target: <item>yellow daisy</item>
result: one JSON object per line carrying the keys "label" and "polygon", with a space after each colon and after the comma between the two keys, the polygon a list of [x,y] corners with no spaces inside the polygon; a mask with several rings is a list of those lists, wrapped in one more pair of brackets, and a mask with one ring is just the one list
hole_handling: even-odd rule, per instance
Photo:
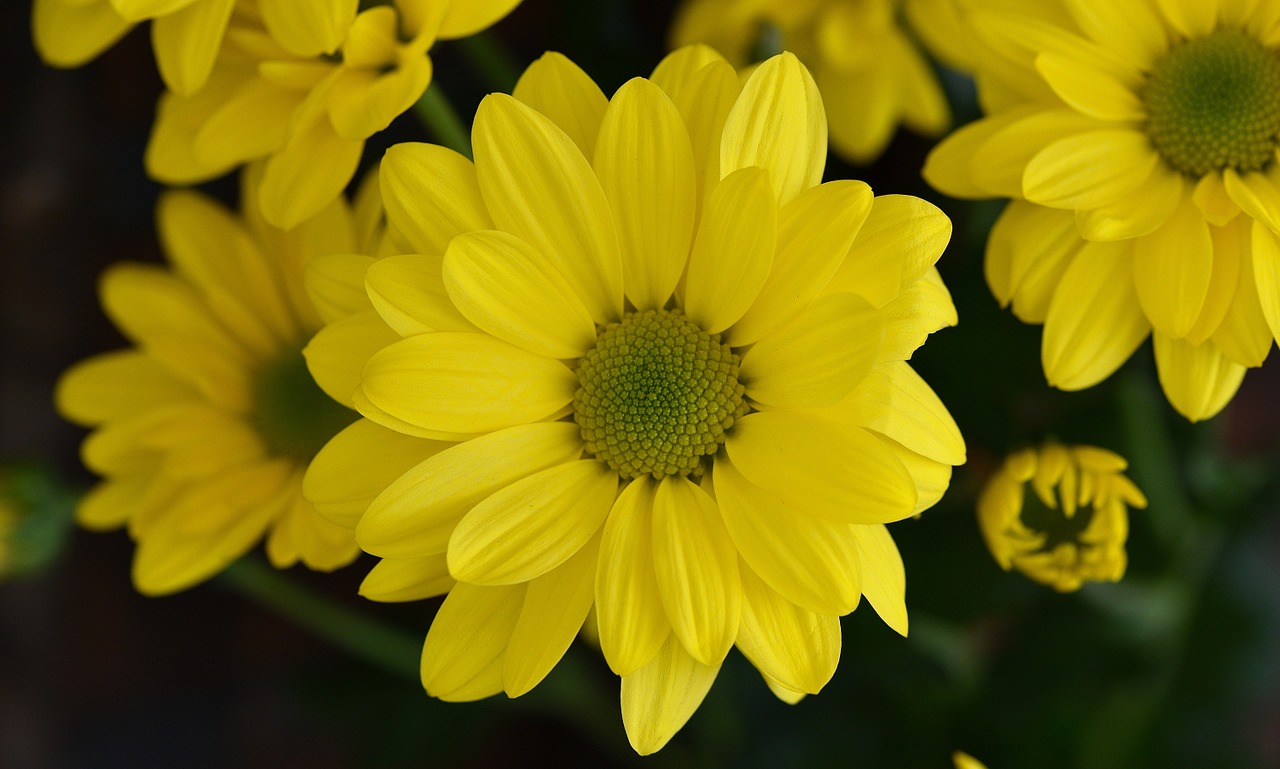
{"label": "yellow daisy", "polygon": [[1031,4],[1020,11],[995,13],[978,1],[967,20],[977,39],[980,93],[989,116],[954,133],[929,156],[924,175],[937,188],[956,197],[1014,197],[993,232],[987,255],[987,277],[996,296],[1027,322],[1044,323],[1043,365],[1050,384],[1068,390],[1090,387],[1113,373],[1151,333],[1161,382],[1172,405],[1193,421],[1213,416],[1231,400],[1247,367],[1261,366],[1280,330],[1280,14],[1275,4],[1248,0],[1168,0],[1126,3],[1077,0]]}
{"label": "yellow daisy", "polygon": [[273,37],[287,49],[303,57],[334,53],[356,13],[357,0],[33,0],[33,35],[38,52],[47,63],[63,67],[78,67],[99,55],[139,22],[151,21],[152,42],[159,71],[167,87],[175,93],[189,96],[202,88],[209,78],[234,9],[252,9],[261,15]]}
{"label": "yellow daisy", "polygon": [[[631,743],[640,754],[659,750],[694,712],[735,643],[787,702],[820,690],[834,672],[840,649],[839,616],[854,610],[863,594],[894,629],[906,633],[903,564],[884,524],[916,514],[939,500],[964,452],[964,442],[944,406],[906,361],[929,333],[954,322],[954,307],[933,266],[950,236],[950,222],[934,206],[909,196],[877,197],[860,181],[820,183],[827,149],[822,99],[806,69],[789,53],[765,61],[743,85],[728,62],[704,46],[668,56],[649,79],[633,79],[609,99],[567,58],[550,53],[530,68],[512,95],[486,97],[474,120],[475,163],[439,146],[401,145],[389,151],[380,171],[390,228],[412,253],[375,260],[330,261],[313,285],[327,287],[353,312],[319,333],[305,352],[320,385],[353,404],[364,417],[321,450],[303,487],[319,508],[351,524],[363,549],[383,558],[361,590],[372,598],[403,601],[451,589],[425,641],[421,674],[428,693],[451,701],[527,692],[549,673],[594,608],[603,657],[622,680],[622,714]],[[384,458],[415,452],[424,458],[359,510],[384,473]],[[341,280],[363,268],[370,309],[360,312]]]}
{"label": "yellow daisy", "polygon": [[89,529],[127,528],[138,544],[133,571],[135,586],[146,595],[180,591],[214,575],[266,537],[267,555],[278,568],[300,561],[315,569],[330,570],[349,563],[359,552],[350,531],[319,516],[301,494],[302,472],[319,447],[358,416],[325,396],[312,381],[299,351],[321,322],[303,287],[303,267],[317,252],[366,249],[377,228],[360,225],[345,202],[335,202],[315,219],[287,234],[273,229],[251,213],[240,219],[200,193],[177,191],[163,195],[157,213],[160,236],[173,267],[123,263],[108,270],[101,283],[103,307],[135,347],[84,360],[64,374],[55,393],[58,409],[69,420],[94,428],[81,451],[86,465],[105,479],[80,502],[76,518]]}
{"label": "yellow daisy", "polygon": [[959,37],[951,33],[959,19],[954,0],[687,0],[679,9],[670,35],[673,47],[700,42],[717,47],[735,66],[743,67],[770,54],[789,49],[810,67],[827,107],[832,145],[841,155],[857,163],[870,163],[882,153],[900,123],[921,135],[939,136],[952,121],[946,99],[931,65],[921,47],[922,40],[933,53],[956,65],[967,58]]}
{"label": "yellow daisy", "polygon": [[198,183],[220,176],[242,164],[265,158],[260,194],[263,216],[275,226],[288,229],[311,217],[339,196],[355,172],[366,141],[420,99],[432,79],[432,63],[426,53],[436,40],[470,35],[504,17],[520,0],[398,0],[392,5],[380,5],[363,10],[346,29],[336,56],[327,56],[292,45],[277,36],[264,9],[248,2],[237,6],[207,85],[193,94],[167,93],[162,97],[145,158],[148,174],[162,183],[180,185]]}
{"label": "yellow daisy", "polygon": [[1009,456],[1000,470],[989,480],[978,501],[977,510],[980,528],[994,559],[1007,571],[1015,568],[1032,579],[1064,592],[1075,591],[1086,581],[1119,581],[1127,566],[1128,507],[1145,508],[1147,501],[1141,492],[1123,473],[1128,463],[1117,454],[1097,447],[1050,443],[1035,449],[1027,449]]}

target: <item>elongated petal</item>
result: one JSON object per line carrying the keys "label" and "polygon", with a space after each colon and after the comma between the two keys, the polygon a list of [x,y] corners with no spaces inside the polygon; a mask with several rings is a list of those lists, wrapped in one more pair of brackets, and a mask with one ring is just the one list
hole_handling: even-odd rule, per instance
{"label": "elongated petal", "polygon": [[208,80],[235,4],[235,0],[200,0],[187,4],[184,8],[155,18],[152,22],[152,44],[160,73],[169,89],[182,96],[189,96],[197,92]]}
{"label": "elongated petal", "polygon": [[1235,395],[1244,377],[1245,368],[1222,354],[1211,341],[1196,346],[1155,331],[1153,339],[1156,361],[1161,386],[1172,405],[1189,420],[1196,422],[1215,416]]}
{"label": "elongated petal", "polygon": [[594,593],[593,589],[599,550],[599,537],[595,537],[562,565],[529,583],[523,607],[505,655],[503,671],[504,690],[509,697],[521,696],[537,685],[559,661],[585,622],[592,605]]}
{"label": "elongated petal", "polygon": [[468,0],[464,2],[450,2],[440,24],[439,37],[449,39],[470,36],[497,22],[508,14],[519,4],[520,0]]}
{"label": "elongated petal", "polygon": [[278,43],[295,56],[306,57],[335,53],[356,15],[358,0],[323,0],[319,2],[299,3],[294,0],[260,0],[258,7],[267,30]]}
{"label": "elongated petal", "polygon": [[704,699],[719,671],[719,666],[705,666],[687,653],[676,638],[670,637],[652,661],[622,679],[621,692],[622,717],[629,741],[634,750],[641,755],[648,755],[660,750],[689,719]]}
{"label": "elongated petal", "polygon": [[884,335],[881,346],[881,360],[907,360],[926,340],[929,335],[943,328],[956,325],[958,317],[954,302],[935,267],[922,279],[915,282],[882,309],[884,320]]}
{"label": "elongated petal", "polygon": [[481,196],[474,165],[463,156],[450,149],[430,144],[402,143],[389,148],[382,161],[379,177],[389,224],[407,240],[409,246],[419,253],[442,255],[451,238],[463,232],[492,228],[492,223]]}
{"label": "elongated petal", "polygon": [[1254,222],[1252,229],[1251,241],[1253,257],[1252,261],[1257,292],[1263,314],[1274,338],[1280,340],[1280,235],[1268,229],[1260,222]]}
{"label": "elongated petal", "polygon": [[863,223],[872,209],[873,196],[869,187],[861,182],[844,180],[827,183],[804,191],[780,211],[777,249],[771,272],[755,301],[728,333],[733,345],[744,345],[759,340],[790,322],[821,292],[844,262]]}
{"label": "elongated petal", "polygon": [[375,555],[394,558],[416,558],[444,552],[454,528],[466,513],[484,499],[535,473],[576,459],[582,452],[575,425],[556,422],[514,427],[455,445],[433,454],[402,474],[374,499],[357,525],[356,536],[362,548]]}
{"label": "elongated petal", "polygon": [[719,333],[739,319],[754,302],[770,273],[776,245],[778,210],[766,171],[756,168],[745,168],[728,175],[712,189],[689,258],[684,297],[684,308],[687,316],[709,333]]}
{"label": "elongated petal", "polygon": [[318,255],[307,263],[304,278],[307,294],[323,321],[331,322],[374,309],[365,290],[365,274],[369,266],[375,261],[373,257],[357,254],[334,254]]}
{"label": "elongated petal", "polygon": [[457,583],[448,573],[444,552],[423,558],[409,559],[382,559],[366,576],[359,588],[359,595],[374,601],[385,602],[403,602],[420,600],[445,594]]}
{"label": "elongated petal", "polygon": [[1100,130],[1077,134],[1054,142],[1033,157],[1027,166],[1023,181],[1023,192],[1027,200],[1057,208],[1087,208],[1108,204],[1139,186],[1160,162],[1147,137],[1138,130]]}
{"label": "elongated petal", "polygon": [[887,528],[882,525],[855,526],[855,533],[862,570],[862,590],[868,601],[887,625],[904,637],[908,635],[908,619],[905,601],[905,572],[899,552]]}
{"label": "elongated petal", "polygon": [[320,514],[341,525],[354,528],[375,498],[404,473],[452,444],[422,439],[398,433],[361,418],[333,437],[312,460],[303,479],[302,492]]}
{"label": "elongated petal", "polygon": [[55,402],[60,416],[82,425],[89,426],[157,407],[198,398],[195,392],[166,371],[145,353],[130,349],[99,355],[77,363],[62,375],[55,390]]}
{"label": "elongated petal", "polygon": [[827,122],[820,95],[811,75],[794,55],[785,52],[761,64],[748,79],[726,122],[720,150],[720,173],[724,176],[740,168],[758,166],[767,170],[780,203],[786,204],[804,190],[817,185],[821,181],[827,150]]}
{"label": "elongated petal", "polygon": [[433,72],[431,60],[425,57],[413,56],[404,59],[391,70],[356,68],[344,68],[334,82],[328,97],[328,114],[336,133],[343,139],[361,141],[387,128],[391,121],[408,110],[422,95],[430,84]]}
{"label": "elongated petal", "polygon": [[78,67],[93,59],[110,47],[132,28],[134,23],[124,18],[108,3],[102,2],[81,5],[59,0],[35,0],[32,12],[32,30],[36,50],[46,63],[58,67]]}
{"label": "elongated petal", "polygon": [[875,196],[865,221],[858,230],[847,257],[824,290],[828,293],[849,292],[864,297],[875,307],[882,308],[923,277],[940,258],[950,239],[952,228],[949,218],[937,207],[914,196],[898,195]]}
{"label": "elongated petal", "polygon": [[917,499],[915,487],[905,468],[875,437],[861,429],[835,425],[813,416],[773,411],[750,414],[737,422],[725,445],[729,459],[749,481],[798,503],[815,515],[832,520],[854,523],[882,523],[901,519],[911,514]]}
{"label": "elongated petal", "polygon": [[669,635],[671,628],[663,608],[653,558],[652,516],[657,484],[648,478],[641,478],[631,482],[619,495],[604,526],[598,567],[595,580],[595,599],[601,651],[614,674],[624,676],[629,675],[653,659]]}
{"label": "elongated petal", "polygon": [[1036,69],[1060,98],[1075,109],[1089,116],[1103,120],[1120,122],[1127,121],[1142,121],[1146,115],[1146,109],[1139,97],[1124,84],[1106,72],[1060,55],[1045,53],[1035,59]]}
{"label": "elongated petal", "polygon": [[1280,185],[1272,175],[1256,172],[1241,176],[1233,169],[1226,169],[1223,174],[1224,187],[1229,197],[1247,214],[1273,230],[1280,232]]}
{"label": "elongated petal", "polygon": [[443,282],[454,304],[472,323],[497,337],[538,355],[562,359],[581,357],[596,342],[595,326],[587,310],[566,279],[557,270],[554,263],[515,236],[499,231],[482,231],[459,235],[449,244],[442,270]]}
{"label": "elongated petal", "polygon": [[502,691],[503,655],[516,624],[526,591],[525,586],[493,587],[457,584],[448,595],[432,623],[423,647],[420,670],[422,682],[428,694],[446,701],[460,702],[478,700]]}
{"label": "elongated petal", "polygon": [[718,665],[725,657],[737,634],[742,594],[739,580],[737,554],[715,502],[706,492],[685,478],[669,477],[659,486],[655,500],[653,518],[654,565],[660,594],[674,633],[689,653],[702,664]]}
{"label": "elongated petal", "polygon": [[[1215,234],[1215,251],[1232,247],[1226,241],[1236,241],[1240,250],[1237,286],[1227,311],[1211,338],[1223,353],[1236,362],[1249,367],[1260,366],[1265,360],[1274,342],[1274,333],[1269,325],[1259,297],[1259,284],[1256,275],[1255,253],[1262,253],[1262,259],[1280,260],[1280,244],[1276,244],[1272,235],[1259,224],[1252,222],[1237,221]],[[1270,250],[1265,240],[1261,245],[1261,252],[1256,250],[1252,242],[1254,228],[1259,229],[1259,234],[1271,239]],[[1275,269],[1263,264],[1262,269]]]}
{"label": "elongated petal", "polygon": [[721,509],[726,527],[742,559],[756,575],[789,601],[817,613],[838,616],[854,611],[860,596],[859,564],[852,525],[819,519],[785,499],[748,482],[730,462],[718,462],[713,477],[717,503]]}
{"label": "elongated petal", "polygon": [[573,62],[558,52],[548,51],[526,68],[512,92],[513,97],[548,117],[568,135],[588,159],[594,156],[598,134],[609,101],[592,78]]}
{"label": "elongated petal", "polygon": [[1071,16],[1086,34],[1113,52],[1126,52],[1133,49],[1134,64],[1149,65],[1153,58],[1166,50],[1169,44],[1167,32],[1152,4],[1148,3],[1095,3],[1088,0],[1067,0],[1066,7]]}
{"label": "elongated petal", "polygon": [[1076,224],[1081,237],[1092,240],[1118,240],[1145,236],[1163,226],[1179,209],[1179,205],[1186,197],[1187,183],[1181,175],[1168,169],[1163,164],[1156,167],[1150,176],[1132,192],[1108,204],[1093,209],[1076,209]]}
{"label": "elongated petal", "polygon": [[1214,249],[1209,227],[1190,198],[1185,198],[1177,213],[1152,234],[1134,241],[1133,279],[1140,304],[1152,326],[1163,334],[1175,338],[1185,338],[1199,317],[1207,295],[1213,268]]}
{"label": "elongated petal", "polygon": [[654,71],[651,79],[669,95],[677,107],[688,129],[694,154],[699,207],[706,196],[706,192],[720,180],[720,144],[726,120],[741,90],[740,81],[733,67],[719,54],[707,46],[688,46],[667,56]]}
{"label": "elongated petal", "polygon": [[599,461],[587,459],[548,468],[515,482],[482,501],[463,517],[450,538],[448,551],[450,572],[459,580],[477,584],[511,584],[527,581],[547,573],[567,560],[592,538],[604,523],[617,494],[617,475]]}
{"label": "elongated petal", "polygon": [[498,228],[517,235],[557,262],[558,270],[568,278],[598,324],[620,319],[623,303],[622,267],[617,237],[605,194],[585,158],[570,138],[548,118],[510,97],[497,94],[485,98],[477,111],[473,136],[481,193]]}
{"label": "elongated petal", "polygon": [[383,258],[370,265],[365,273],[365,288],[371,303],[388,326],[404,337],[434,331],[472,331],[476,328],[458,309],[448,295],[442,273],[444,251],[437,254],[404,254]]}
{"label": "elongated petal", "polygon": [[621,87],[610,102],[602,122],[593,165],[612,210],[620,244],[626,296],[637,309],[659,308],[669,299],[689,257],[696,208],[694,161],[688,133],[674,104],[662,90],[645,79],[635,78]]}
{"label": "elongated petal", "polygon": [[1090,243],[1083,247],[1063,276],[1048,309],[1042,346],[1042,364],[1050,384],[1063,390],[1077,390],[1092,386],[1109,376],[1134,352],[1150,331],[1150,324],[1143,314],[1133,285],[1132,258],[1124,247],[1116,244]]}
{"label": "elongated petal", "polygon": [[1215,13],[1218,3],[1195,0],[1157,0],[1157,4],[1168,22],[1178,31],[1188,37],[1194,38],[1207,35],[1213,30],[1215,22]]}
{"label": "elongated petal", "polygon": [[482,334],[443,332],[410,337],[384,348],[370,358],[364,369],[362,393],[375,405],[398,418],[427,429],[461,433],[480,433],[544,419],[572,401],[577,378],[565,365]]}
{"label": "elongated petal", "polygon": [[839,661],[841,646],[841,631],[838,617],[811,612],[787,600],[747,569],[743,573],[744,604],[742,621],[737,642],[739,649],[764,675],[790,690],[813,694],[820,692],[834,674]]}
{"label": "elongated petal", "polygon": [[842,293],[828,296],[814,302],[795,322],[755,344],[742,359],[740,377],[748,396],[755,401],[777,407],[800,408],[829,405],[841,399],[862,381],[878,358],[882,333],[881,315],[863,299],[852,294]]}
{"label": "elongated petal", "polygon": [[303,350],[309,372],[322,390],[333,399],[350,408],[356,408],[353,396],[360,387],[362,371],[366,363],[375,353],[400,339],[375,312],[367,311],[334,322],[321,329]]}

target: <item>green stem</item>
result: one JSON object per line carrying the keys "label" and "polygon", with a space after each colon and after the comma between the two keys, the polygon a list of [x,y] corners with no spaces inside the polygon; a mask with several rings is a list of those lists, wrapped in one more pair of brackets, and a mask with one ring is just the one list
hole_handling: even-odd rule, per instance
{"label": "green stem", "polygon": [[489,32],[482,32],[456,41],[459,48],[469,62],[485,79],[494,90],[510,93],[519,79],[520,70],[515,59],[500,40]]}
{"label": "green stem", "polygon": [[220,581],[237,591],[345,650],[393,674],[418,680],[421,640],[331,602],[256,559],[247,557],[232,564],[221,576]]}
{"label": "green stem", "polygon": [[415,103],[414,108],[420,118],[441,144],[462,154],[468,158],[472,157],[468,130],[442,89],[437,82],[432,82],[421,98]]}

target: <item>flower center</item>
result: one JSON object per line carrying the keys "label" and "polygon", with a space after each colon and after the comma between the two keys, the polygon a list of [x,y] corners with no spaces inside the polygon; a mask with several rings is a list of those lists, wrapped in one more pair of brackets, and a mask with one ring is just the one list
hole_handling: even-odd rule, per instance
{"label": "flower center", "polygon": [[1148,112],[1146,131],[1156,150],[1173,169],[1192,177],[1230,168],[1240,172],[1259,171],[1274,158],[1280,138],[1280,56],[1241,30],[1220,29],[1206,37],[1189,41],[1170,50],[1154,67],[1142,95]]}
{"label": "flower center", "polygon": [[316,385],[307,369],[300,345],[291,348],[259,371],[255,387],[255,406],[250,415],[250,422],[264,441],[270,454],[309,462],[326,442],[355,419],[356,414],[333,400]]}
{"label": "flower center", "polygon": [[1083,540],[1082,536],[1092,521],[1095,511],[1091,505],[1081,505],[1072,517],[1068,517],[1061,508],[1051,508],[1045,505],[1038,495],[1028,488],[1025,492],[1024,503],[1020,518],[1022,525],[1029,530],[1045,537],[1044,544],[1035,552],[1051,552],[1062,544],[1074,544],[1083,548],[1091,544]]}
{"label": "flower center", "polygon": [[714,454],[723,442],[725,432],[746,410],[743,385],[738,382],[739,359],[717,336],[709,334],[677,312],[650,310],[628,314],[622,321],[603,327],[592,350],[579,361],[578,382],[572,409],[587,449],[624,477],[686,475],[693,473],[703,458]]}

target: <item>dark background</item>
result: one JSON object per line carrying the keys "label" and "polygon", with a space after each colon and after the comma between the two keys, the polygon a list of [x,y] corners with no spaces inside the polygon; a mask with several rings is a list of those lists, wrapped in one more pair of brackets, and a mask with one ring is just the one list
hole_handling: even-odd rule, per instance
{"label": "dark background", "polygon": [[[925,188],[917,173],[932,141],[903,134],[873,168],[853,169],[832,159],[827,176],[865,178],[879,193],[906,192],[938,201],[957,223],[953,244],[940,265],[960,311],[961,325],[937,334],[913,361],[952,410],[968,441],[970,458],[939,507],[892,528],[907,566],[913,634],[904,642],[865,607],[846,618],[842,665],[826,691],[791,708],[773,699],[751,667],[735,651],[700,711],[662,754],[639,760],[628,748],[617,710],[617,681],[588,647],[576,648],[541,687],[522,699],[446,705],[426,697],[414,676],[393,673],[349,655],[246,598],[225,578],[166,599],[143,599],[129,585],[130,542],[125,534],[72,533],[49,569],[0,583],[0,767],[334,767],[675,766],[945,768],[953,749],[967,749],[994,769],[1148,767],[1280,768],[1280,374],[1274,361],[1247,376],[1242,392],[1220,418],[1193,427],[1177,416],[1158,393],[1148,345],[1113,379],[1083,394],[1050,391],[1039,370],[1039,333],[996,307],[981,278],[981,244],[999,205],[943,200]],[[0,7],[3,64],[0,99],[0,477],[37,477],[35,506],[54,511],[93,481],[76,459],[83,432],[57,419],[50,394],[58,374],[77,359],[124,344],[99,311],[94,284],[103,266],[122,259],[159,261],[151,212],[159,188],[144,176],[141,159],[160,87],[144,28],[80,71],[44,69],[29,45],[29,2],[11,0]],[[1152,506],[1133,514],[1129,574],[1124,581],[1064,596],[998,569],[981,543],[972,513],[975,492],[1006,450],[1050,436],[1106,446],[1126,455]],[[522,66],[550,47],[577,61],[609,93],[631,76],[646,74],[660,58],[673,2],[527,0],[493,32]],[[336,574],[290,573],[313,590],[420,643],[435,604],[374,605],[354,595],[370,559]],[[435,50],[437,78],[466,117],[491,87],[472,75],[455,43]],[[369,147],[369,164],[392,142],[427,138],[410,114]],[[974,115],[967,82],[948,75],[960,115]],[[227,198],[234,186],[222,181],[210,190]]]}

